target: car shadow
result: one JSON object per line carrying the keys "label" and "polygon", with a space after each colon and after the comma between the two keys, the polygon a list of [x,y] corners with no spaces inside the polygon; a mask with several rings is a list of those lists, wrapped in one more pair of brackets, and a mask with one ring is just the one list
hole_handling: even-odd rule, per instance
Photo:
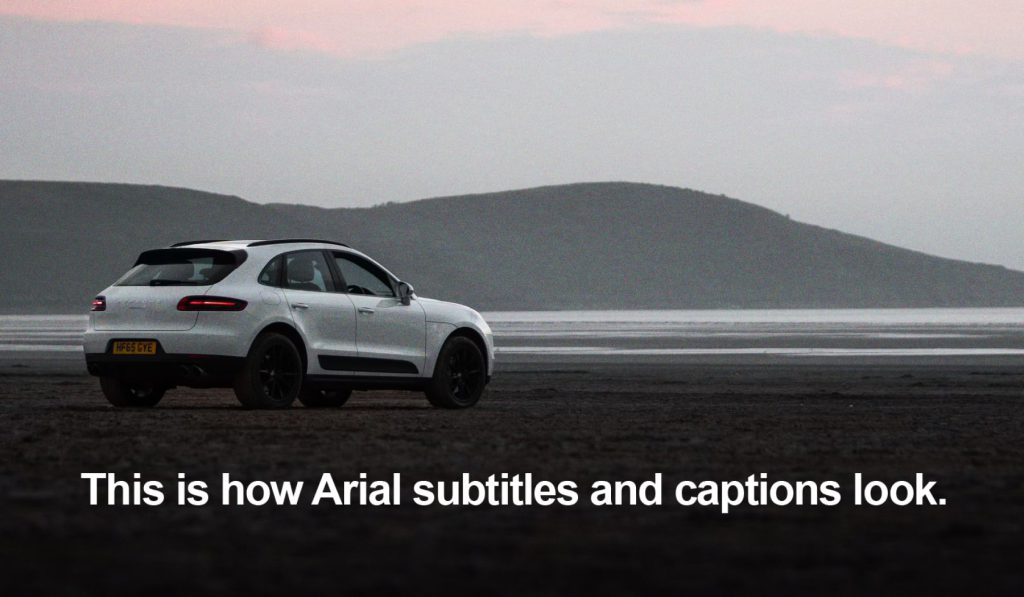
{"label": "car shadow", "polygon": [[62,410],[73,412],[131,412],[135,413],[150,412],[157,413],[163,411],[232,411],[262,413],[296,413],[296,416],[312,416],[316,414],[352,412],[397,411],[423,411],[436,410],[430,406],[382,404],[378,405],[362,405],[346,406],[335,408],[306,408],[299,406],[288,409],[246,409],[238,405],[212,405],[205,404],[201,405],[161,405],[151,408],[116,407],[107,405],[77,405],[65,406]]}

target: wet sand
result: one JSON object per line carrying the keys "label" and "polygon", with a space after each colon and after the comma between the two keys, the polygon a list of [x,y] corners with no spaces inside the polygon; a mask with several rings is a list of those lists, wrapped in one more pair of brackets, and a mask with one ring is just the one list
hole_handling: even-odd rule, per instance
{"label": "wet sand", "polygon": [[[103,399],[94,380],[65,367],[4,367],[0,376],[0,556],[5,565],[0,587],[5,594],[145,594],[311,591],[336,593],[391,589],[428,594],[655,594],[712,591],[722,594],[813,590],[847,595],[877,590],[902,593],[1018,593],[1024,584],[1020,561],[1024,532],[1024,363],[1005,359],[914,362],[890,359],[882,363],[667,363],[658,365],[513,363],[500,372],[479,407],[459,413],[434,410],[416,393],[358,393],[339,410],[242,411],[229,391],[175,390],[155,410],[113,410]],[[645,480],[661,471],[669,488],[682,479],[739,479],[764,471],[774,479],[840,480],[844,502],[836,507],[738,507],[726,516],[711,508],[666,505],[651,507],[417,507],[410,504],[412,480],[453,480],[462,474],[534,473],[537,478],[577,481],[583,489],[597,478]],[[83,472],[141,473],[169,484],[180,471],[216,485],[222,471],[244,480],[317,480],[326,471],[340,479],[403,473],[407,503],[397,507],[90,507]],[[938,482],[935,494],[949,500],[944,508],[853,507],[849,490],[853,472],[893,482],[921,471]]]}

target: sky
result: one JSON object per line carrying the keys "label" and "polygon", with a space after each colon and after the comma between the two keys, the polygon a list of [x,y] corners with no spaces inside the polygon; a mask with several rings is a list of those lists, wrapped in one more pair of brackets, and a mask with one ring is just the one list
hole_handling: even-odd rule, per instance
{"label": "sky", "polygon": [[348,206],[583,181],[620,180],[666,184],[725,194],[775,209],[802,221],[863,235],[926,252],[1024,269],[1024,167],[1024,35],[1024,3],[1017,0],[775,0],[668,0],[374,1],[0,0],[0,177],[166,184],[234,194],[256,201]]}

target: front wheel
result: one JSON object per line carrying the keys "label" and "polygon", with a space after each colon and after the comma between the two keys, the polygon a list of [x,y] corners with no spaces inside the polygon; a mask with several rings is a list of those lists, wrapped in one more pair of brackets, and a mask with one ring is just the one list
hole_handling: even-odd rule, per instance
{"label": "front wheel", "polygon": [[303,372],[302,359],[293,342],[286,336],[274,333],[266,333],[255,341],[241,369],[236,376],[234,386],[236,396],[244,408],[285,408],[291,405],[298,395],[302,384]]}
{"label": "front wheel", "polygon": [[151,382],[135,381],[128,381],[113,377],[100,377],[100,386],[106,398],[115,407],[153,407],[160,401],[167,388]]}
{"label": "front wheel", "polygon": [[439,353],[433,376],[426,389],[427,399],[436,407],[454,409],[471,407],[479,401],[486,384],[486,363],[483,355],[476,343],[466,337],[458,336],[449,339],[444,345]]}

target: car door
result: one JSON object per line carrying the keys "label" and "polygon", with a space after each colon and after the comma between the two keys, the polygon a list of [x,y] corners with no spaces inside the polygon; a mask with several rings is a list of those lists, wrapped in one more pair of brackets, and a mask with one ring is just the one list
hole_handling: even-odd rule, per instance
{"label": "car door", "polygon": [[356,308],[356,333],[358,353],[357,372],[362,374],[422,376],[425,363],[425,313],[421,305],[415,300],[405,306],[398,297],[390,276],[375,264],[355,254],[337,251],[332,253],[335,274],[343,281],[347,295]]}
{"label": "car door", "polygon": [[293,320],[307,341],[308,365],[307,372],[311,374],[348,374],[352,372],[349,360],[358,356],[355,306],[346,293],[334,291],[341,285],[335,283],[329,261],[331,256],[320,249],[287,253],[283,255],[282,290],[290,309]]}

